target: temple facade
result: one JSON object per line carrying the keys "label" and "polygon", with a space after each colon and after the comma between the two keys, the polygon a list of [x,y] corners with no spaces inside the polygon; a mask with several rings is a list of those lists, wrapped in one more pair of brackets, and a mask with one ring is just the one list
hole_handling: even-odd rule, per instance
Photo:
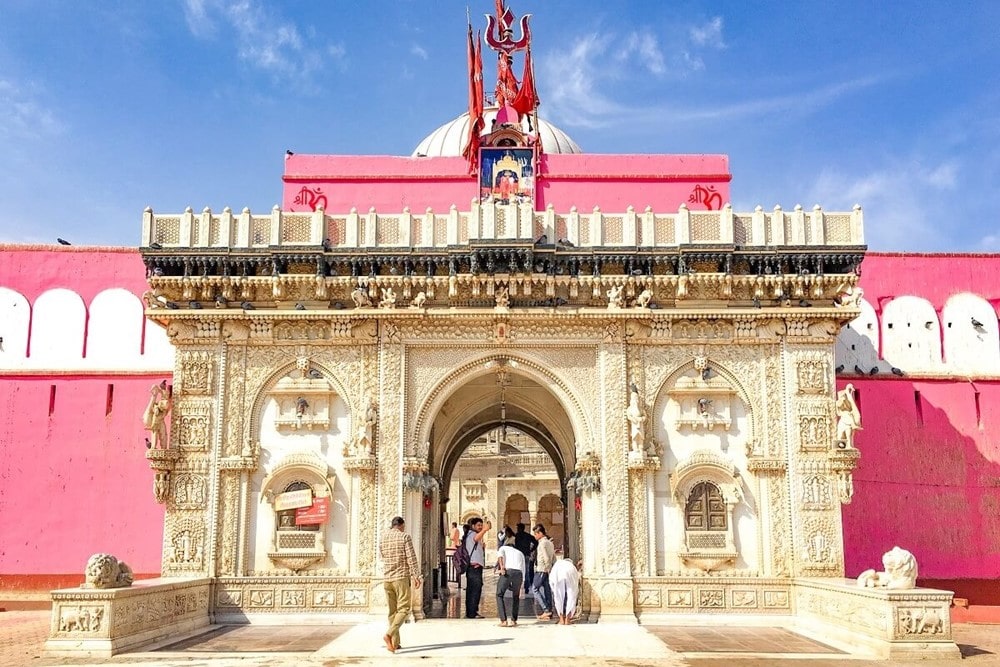
{"label": "temple facade", "polygon": [[[498,53],[498,87],[490,98],[471,75],[470,110],[423,139],[409,157],[292,155],[285,160],[282,204],[269,211],[144,212],[132,291],[105,302],[138,311],[141,374],[128,392],[145,446],[153,507],[143,514],[163,527],[154,565],[140,569],[161,577],[109,592],[69,589],[54,592],[51,650],[115,652],[212,623],[270,622],[294,617],[356,619],[382,613],[385,603],[377,555],[380,536],[396,514],[405,517],[426,575],[419,599],[431,604],[434,569],[443,565],[450,523],[485,514],[498,527],[515,519],[545,523],[563,551],[583,561],[582,616],[596,622],[655,622],[685,614],[790,617],[831,637],[844,636],[883,656],[954,655],[946,592],[917,589],[914,556],[866,544],[867,554],[886,552],[885,570],[847,581],[843,505],[852,503],[865,430],[872,368],[893,377],[946,371],[943,360],[969,370],[980,357],[938,330],[923,304],[910,301],[874,312],[860,285],[866,252],[863,210],[732,210],[728,161],[725,155],[591,155],[538,115],[529,56],[519,84],[510,69],[529,43],[526,16],[517,40],[510,11],[499,11],[486,42]],[[64,356],[96,387],[116,373],[87,356],[94,349],[113,359],[118,328],[93,349],[90,328],[51,331],[47,348],[27,344],[38,334],[23,297],[4,291],[2,308],[17,315],[10,376],[35,378],[53,370],[35,350]],[[977,350],[997,360],[996,320],[973,299],[956,299],[945,320],[979,322]],[[61,343],[78,333],[84,342],[79,364]],[[105,417],[113,416],[114,391],[108,382]],[[49,417],[58,402],[51,384]],[[76,302],[61,292],[52,303]]]}

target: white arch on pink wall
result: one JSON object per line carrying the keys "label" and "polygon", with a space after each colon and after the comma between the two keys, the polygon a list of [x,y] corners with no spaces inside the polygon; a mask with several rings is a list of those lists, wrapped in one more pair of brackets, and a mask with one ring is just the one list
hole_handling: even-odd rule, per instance
{"label": "white arch on pink wall", "polygon": [[90,365],[96,364],[104,367],[125,366],[136,364],[139,360],[141,350],[143,321],[143,306],[139,299],[131,292],[122,288],[112,288],[98,293],[91,303],[87,337],[86,357]]}
{"label": "white arch on pink wall", "polygon": [[973,293],[960,293],[949,297],[942,312],[942,319],[945,363],[954,370],[962,370],[975,372],[996,371],[1000,366],[1000,335],[996,313],[991,305],[983,298]]}
{"label": "white arch on pink wall", "polygon": [[87,313],[83,300],[76,292],[63,288],[54,288],[43,293],[35,300],[31,322],[30,341],[30,357],[32,365],[58,368],[63,366],[78,367],[82,362]]}
{"label": "white arch on pink wall", "polygon": [[882,324],[883,358],[893,366],[905,370],[941,370],[941,350],[940,323],[936,311],[928,300],[915,296],[907,295],[895,298],[886,305],[882,312]]}
{"label": "white arch on pink wall", "polygon": [[28,300],[19,292],[5,287],[0,287],[0,337],[2,341],[0,345],[0,368],[11,369],[23,366],[27,355],[29,330],[31,311]]}
{"label": "white arch on pink wall", "polygon": [[174,364],[174,347],[166,335],[165,329],[152,321],[146,319],[145,326],[143,353],[142,357],[144,366],[152,368],[159,368],[169,371],[173,370]]}
{"label": "white arch on pink wall", "polygon": [[856,365],[867,371],[879,363],[879,324],[876,312],[871,304],[863,298],[859,305],[861,311],[859,316],[843,327],[837,339],[836,350],[836,364],[845,368],[848,373],[852,372]]}

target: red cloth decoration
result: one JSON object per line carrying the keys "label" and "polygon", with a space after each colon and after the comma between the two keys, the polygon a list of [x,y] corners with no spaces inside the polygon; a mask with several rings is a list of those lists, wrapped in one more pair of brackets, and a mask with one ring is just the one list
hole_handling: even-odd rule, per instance
{"label": "red cloth decoration", "polygon": [[468,33],[468,63],[470,75],[469,106],[469,136],[463,154],[468,163],[468,173],[472,174],[478,172],[479,135],[485,126],[483,116],[483,84],[481,46],[481,37],[478,32],[474,42],[470,23]]}
{"label": "red cloth decoration", "polygon": [[523,116],[533,112],[539,103],[534,83],[533,68],[530,47],[526,52],[523,79],[519,90],[510,104],[519,114]]}

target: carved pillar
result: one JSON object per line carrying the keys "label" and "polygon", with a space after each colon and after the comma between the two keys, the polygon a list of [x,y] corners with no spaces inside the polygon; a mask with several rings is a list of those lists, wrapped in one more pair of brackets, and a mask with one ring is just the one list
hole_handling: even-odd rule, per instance
{"label": "carved pillar", "polygon": [[349,457],[344,459],[344,468],[351,473],[350,494],[350,541],[349,572],[364,576],[373,576],[375,569],[373,560],[367,548],[375,539],[375,535],[380,534],[370,518],[375,514],[375,479],[378,462],[374,456],[367,457]]}
{"label": "carved pillar", "polygon": [[659,468],[659,460],[655,457],[629,456],[629,511],[631,519],[631,568],[634,576],[655,576],[655,546],[653,542],[650,521],[652,514],[654,487],[653,472]]}
{"label": "carved pillar", "polygon": [[626,439],[627,429],[624,408],[628,403],[625,350],[623,340],[623,327],[621,321],[613,320],[607,324],[599,354],[601,384],[603,432],[600,437],[602,499],[604,508],[602,529],[603,553],[599,576],[593,577],[591,582],[595,595],[600,598],[601,612],[599,622],[615,622],[636,623],[630,555],[632,548],[630,537],[631,528],[629,482]]}
{"label": "carved pillar", "polygon": [[[404,452],[402,413],[405,400],[404,348],[400,340],[398,329],[394,322],[381,320],[379,324],[379,341],[378,352],[379,424],[377,434],[377,510],[374,517],[374,522],[378,528],[376,540],[390,524],[392,517],[403,514],[403,491],[401,475]],[[387,609],[384,591],[380,577],[372,579],[370,612],[374,614],[384,614]],[[369,555],[374,563],[377,559],[377,545],[373,539]],[[376,573],[381,574],[380,565]]]}

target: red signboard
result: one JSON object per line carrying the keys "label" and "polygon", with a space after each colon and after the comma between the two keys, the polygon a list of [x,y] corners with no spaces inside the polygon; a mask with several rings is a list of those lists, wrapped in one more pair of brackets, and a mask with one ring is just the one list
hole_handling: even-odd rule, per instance
{"label": "red signboard", "polygon": [[330,507],[330,497],[319,497],[314,499],[313,504],[309,507],[299,508],[295,510],[295,525],[310,525],[323,524],[329,519]]}

